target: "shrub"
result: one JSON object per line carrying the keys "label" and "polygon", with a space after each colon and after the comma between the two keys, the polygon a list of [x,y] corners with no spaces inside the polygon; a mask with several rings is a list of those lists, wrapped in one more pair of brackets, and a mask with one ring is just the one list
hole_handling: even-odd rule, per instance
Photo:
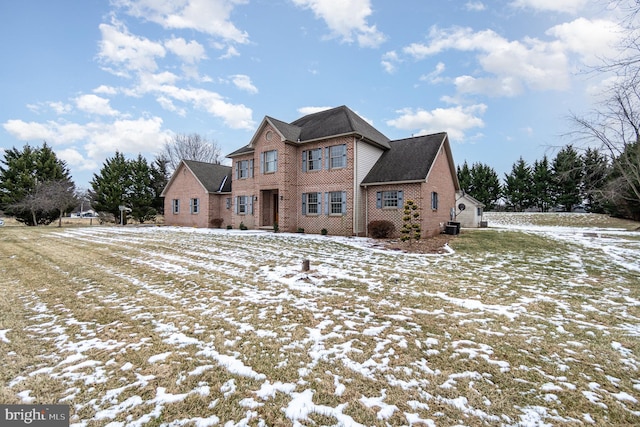
{"label": "shrub", "polygon": [[239,226],[239,229],[242,230],[247,230],[248,228],[242,221]]}
{"label": "shrub", "polygon": [[328,235],[328,230],[325,228],[324,227],[321,231],[321,235],[325,236]]}
{"label": "shrub", "polygon": [[273,225],[273,231],[276,233],[280,232],[279,231],[279,226],[277,221],[275,221]]}
{"label": "shrub", "polygon": [[221,228],[224,221],[222,218],[212,218],[210,221],[211,226],[215,228]]}
{"label": "shrub", "polygon": [[297,233],[304,233],[304,228],[300,227],[297,229]]}
{"label": "shrub", "polygon": [[370,222],[368,226],[369,235],[374,238],[387,238],[391,236],[395,232],[395,228],[394,224],[390,221],[386,220],[376,220]]}
{"label": "shrub", "polygon": [[232,228],[232,225],[227,225],[226,229],[229,230],[233,229]]}

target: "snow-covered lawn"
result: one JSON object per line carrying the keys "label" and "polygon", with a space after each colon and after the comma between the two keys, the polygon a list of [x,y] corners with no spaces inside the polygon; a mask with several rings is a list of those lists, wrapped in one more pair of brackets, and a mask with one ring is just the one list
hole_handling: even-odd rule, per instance
{"label": "snow-covered lawn", "polygon": [[[451,242],[452,251],[443,255],[423,255],[381,250],[370,239],[161,227],[93,227],[56,230],[49,229],[7,228],[0,230],[0,358],[2,362],[0,403],[69,403],[74,426],[344,425],[519,425],[640,424],[640,232],[592,225],[592,216],[563,216],[564,226],[541,225],[536,214],[487,214],[490,229],[468,230]],[[300,271],[304,259],[310,260],[311,271]]]}

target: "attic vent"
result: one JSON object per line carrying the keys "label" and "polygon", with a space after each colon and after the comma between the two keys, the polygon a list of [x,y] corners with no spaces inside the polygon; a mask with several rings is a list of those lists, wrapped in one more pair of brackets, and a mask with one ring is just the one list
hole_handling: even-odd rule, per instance
{"label": "attic vent", "polygon": [[272,140],[273,132],[270,130],[266,132],[265,137],[266,141],[270,141]]}

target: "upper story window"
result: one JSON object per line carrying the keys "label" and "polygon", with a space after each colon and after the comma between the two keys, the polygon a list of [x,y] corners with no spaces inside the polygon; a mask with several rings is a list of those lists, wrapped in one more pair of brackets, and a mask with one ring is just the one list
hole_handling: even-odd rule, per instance
{"label": "upper story window", "polygon": [[244,179],[248,178],[253,177],[253,158],[248,160],[242,160],[236,162],[236,179]]}
{"label": "upper story window", "polygon": [[329,150],[329,168],[331,169],[342,168],[346,167],[346,145],[338,145],[329,147],[328,152]]}
{"label": "upper story window", "polygon": [[200,203],[198,198],[192,198],[190,201],[190,209],[192,214],[198,214],[200,210]]}
{"label": "upper story window", "polygon": [[436,192],[432,192],[431,195],[431,209],[433,210],[437,210],[438,208],[438,193]]}
{"label": "upper story window", "polygon": [[261,152],[261,169],[263,173],[272,173],[277,171],[277,150],[269,150],[271,151]]}
{"label": "upper story window", "polygon": [[178,214],[180,210],[180,200],[178,199],[173,199],[172,202],[172,210],[173,214]]}
{"label": "upper story window", "polygon": [[306,172],[306,171],[319,170],[322,168],[322,148],[318,148],[316,149],[303,151],[302,164],[302,170]]}

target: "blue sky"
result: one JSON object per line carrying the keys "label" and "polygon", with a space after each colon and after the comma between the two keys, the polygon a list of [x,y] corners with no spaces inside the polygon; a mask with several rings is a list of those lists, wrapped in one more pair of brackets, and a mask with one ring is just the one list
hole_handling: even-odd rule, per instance
{"label": "blue sky", "polygon": [[323,108],[347,105],[392,139],[443,131],[449,132],[456,164],[480,162],[490,165],[502,176],[520,156],[530,163],[571,141],[561,136],[571,129],[570,112],[583,113],[593,108],[608,76],[586,72],[603,57],[613,57],[624,33],[618,25],[625,11],[610,6],[607,0],[458,0],[82,0],[24,0],[0,2],[0,151],[28,143],[38,147],[45,140],[68,165],[77,186],[87,188],[92,177],[117,149],[131,159],[141,153],[151,161],[175,133],[197,133],[217,143],[224,155],[248,143],[265,114],[287,122]]}

